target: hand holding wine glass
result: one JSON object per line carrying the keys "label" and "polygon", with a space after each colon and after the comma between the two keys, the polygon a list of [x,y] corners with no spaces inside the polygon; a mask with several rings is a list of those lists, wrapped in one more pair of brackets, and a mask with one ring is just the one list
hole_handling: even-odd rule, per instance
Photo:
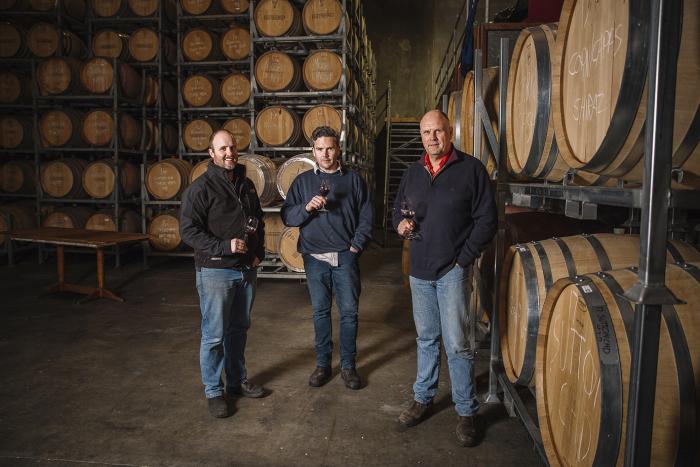
{"label": "hand holding wine glass", "polygon": [[[319,190],[319,195],[324,198],[326,198],[329,193],[331,188],[329,180],[326,178],[322,178],[320,183]],[[328,211],[325,207],[325,203],[324,206],[317,211],[321,211],[326,212]]]}
{"label": "hand holding wine glass", "polygon": [[404,231],[403,234],[404,238],[408,240],[412,240],[420,238],[420,234],[418,234],[415,230],[417,226],[415,219],[415,210],[412,204],[408,199],[404,198],[401,204],[400,213],[404,220],[406,220],[409,225]]}

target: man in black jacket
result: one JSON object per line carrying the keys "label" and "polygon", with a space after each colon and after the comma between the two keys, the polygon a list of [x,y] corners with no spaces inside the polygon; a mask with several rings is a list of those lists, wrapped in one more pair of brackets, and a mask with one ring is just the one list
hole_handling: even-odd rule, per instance
{"label": "man in black jacket", "polygon": [[[457,435],[459,443],[465,446],[475,446],[480,436],[480,429],[475,419],[478,407],[473,379],[473,350],[469,348],[467,340],[468,304],[472,264],[494,236],[497,222],[495,205],[488,175],[480,161],[455,149],[451,144],[452,128],[444,113],[435,110],[427,113],[421,120],[420,127],[422,142],[426,152],[423,158],[409,167],[402,179],[395,202],[393,224],[399,234],[403,236],[415,235],[410,246],[410,283],[417,336],[417,376],[413,387],[414,399],[411,404],[399,417],[400,427],[410,427],[420,422],[429,410],[438,388],[441,336],[446,351],[453,398],[458,416]],[[413,211],[410,219],[406,211]]]}
{"label": "man in black jacket", "polygon": [[[256,398],[264,396],[264,389],[248,381],[244,353],[256,286],[256,268],[264,257],[264,234],[263,213],[253,184],[245,175],[245,167],[237,164],[238,156],[233,135],[226,130],[219,130],[210,137],[209,154],[212,159],[205,173],[194,181],[183,194],[180,221],[180,230],[183,241],[194,249],[197,288],[200,298],[201,322],[200,363],[201,374],[210,413],[219,419],[229,415],[221,377],[225,368],[227,393]],[[247,233],[246,225],[252,226],[257,218],[257,229]]]}
{"label": "man in black jacket", "polygon": [[[359,175],[340,164],[340,151],[337,132],[328,127],[318,127],[312,134],[313,153],[316,163],[315,170],[305,172],[296,177],[287,194],[281,215],[285,225],[300,227],[299,250],[303,256],[308,288],[311,300],[315,333],[315,346],[317,365],[309,380],[311,386],[319,388],[331,378],[331,358],[333,345],[331,338],[331,299],[334,291],[340,318],[340,356],[341,376],[346,386],[351,389],[361,389],[361,380],[355,369],[356,357],[356,344],[360,287],[359,255],[368,246],[371,236],[373,214],[370,196],[365,183]],[[320,188],[325,181],[327,189]]]}

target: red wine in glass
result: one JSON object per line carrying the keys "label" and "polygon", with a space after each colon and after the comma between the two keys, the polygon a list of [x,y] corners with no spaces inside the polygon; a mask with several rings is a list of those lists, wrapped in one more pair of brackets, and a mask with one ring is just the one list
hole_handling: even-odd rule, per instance
{"label": "red wine in glass", "polygon": [[[412,227],[415,228],[415,221],[413,220],[415,216],[415,211],[408,200],[403,200],[401,206],[400,212],[402,217],[407,220],[411,221]],[[419,235],[412,230],[404,235],[404,238],[411,240],[419,238]]]}
{"label": "red wine in glass", "polygon": [[[323,197],[326,197],[330,191],[330,184],[328,180],[324,178],[323,180],[322,178],[319,188],[319,195]],[[318,210],[320,211],[329,211],[324,207],[320,209]]]}
{"label": "red wine in glass", "polygon": [[253,216],[248,216],[246,221],[245,228],[244,241],[248,242],[247,241],[250,234],[254,234],[257,230],[257,229],[259,222],[258,218],[257,218]]}

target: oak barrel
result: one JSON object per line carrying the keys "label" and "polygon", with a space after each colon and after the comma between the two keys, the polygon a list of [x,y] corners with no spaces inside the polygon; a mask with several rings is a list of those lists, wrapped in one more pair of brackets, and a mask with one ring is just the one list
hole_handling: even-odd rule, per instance
{"label": "oak barrel", "polygon": [[[82,182],[84,190],[90,197],[99,199],[111,197],[115,189],[115,183],[116,177],[114,160],[110,159],[103,159],[92,162],[84,169],[82,177]],[[134,195],[140,190],[140,177],[138,168],[132,163],[125,161],[121,161],[118,166],[119,178],[119,193],[121,197],[129,197]]]}
{"label": "oak barrel", "polygon": [[281,234],[285,227],[280,214],[276,212],[269,212],[264,214],[265,236],[264,242],[266,251],[273,254],[279,254],[279,243]]}
{"label": "oak barrel", "polygon": [[118,214],[119,229],[117,229],[117,221],[114,209],[103,209],[93,214],[86,220],[85,229],[101,231],[135,233],[141,232],[141,216],[133,209],[120,208]]}
{"label": "oak barrel", "polygon": [[46,58],[55,55],[59,55],[79,59],[84,59],[87,55],[87,48],[84,42],[77,35],[70,31],[66,30],[61,31],[57,25],[45,22],[38,22],[31,27],[27,33],[27,45],[33,54],[40,58]]}
{"label": "oak barrel", "polygon": [[149,166],[146,175],[145,185],[151,196],[158,200],[167,200],[175,198],[180,195],[188,185],[192,166],[188,161],[176,158],[169,158],[156,162]]}
{"label": "oak barrel", "polygon": [[319,50],[311,52],[304,62],[303,69],[303,77],[305,85],[312,91],[327,91],[335,89],[338,85],[342,77],[342,59],[335,53],[328,50]]}
{"label": "oak barrel", "polygon": [[253,183],[262,206],[266,206],[271,204],[277,199],[276,178],[277,171],[276,166],[269,157],[255,154],[243,155],[238,158],[238,164],[245,166],[246,175]]}
{"label": "oak barrel", "polygon": [[191,107],[218,107],[222,105],[220,86],[220,82],[215,78],[211,76],[202,74],[195,74],[185,79],[183,84],[182,93],[183,100]]}
{"label": "oak barrel", "polygon": [[214,61],[221,58],[221,53],[219,43],[218,36],[207,29],[198,27],[188,30],[185,34],[182,40],[181,48],[183,57],[187,61]]}
{"label": "oak barrel", "polygon": [[86,160],[75,158],[69,158],[65,159],[60,159],[41,164],[40,180],[43,193],[54,198],[66,198],[75,199],[87,197],[82,182],[82,178],[84,171],[88,164]]}
{"label": "oak barrel", "polygon": [[14,149],[27,148],[31,147],[32,139],[32,121],[27,117],[8,116],[0,116],[0,149]]}
{"label": "oak barrel", "polygon": [[294,111],[282,106],[271,106],[264,109],[256,115],[255,123],[256,137],[263,143],[268,146],[282,146],[287,145],[292,146],[299,141],[301,135],[301,131],[299,118]]}
{"label": "oak barrel", "polygon": [[181,7],[184,13],[188,15],[201,15],[208,12],[211,13],[215,12],[218,8],[218,2],[214,0],[180,0]]}
{"label": "oak barrel", "polygon": [[[595,234],[550,239],[512,246],[506,255],[501,282],[501,346],[505,371],[510,380],[519,384],[527,385],[534,382],[535,349],[538,324],[543,302],[553,283],[562,278],[566,277],[635,266],[639,265],[640,237],[631,235]],[[667,250],[667,260],[671,262],[678,261],[700,261],[700,253],[688,244],[678,241],[670,241]]]}
{"label": "oak barrel", "polygon": [[174,0],[132,0],[128,0],[128,8],[135,16],[144,17],[152,16],[158,12],[160,6],[160,2],[164,1],[163,12],[167,17],[174,19],[176,15],[176,5]]}
{"label": "oak barrel", "polygon": [[233,14],[240,14],[244,13],[248,10],[249,6],[249,0],[221,0],[221,5],[223,9],[226,13]]}
{"label": "oak barrel", "polygon": [[301,32],[301,18],[298,9],[287,0],[263,0],[256,5],[254,13],[254,21],[258,31],[262,36],[277,37],[286,35],[295,36]]}
{"label": "oak barrel", "polygon": [[108,29],[103,29],[95,32],[92,43],[93,54],[97,57],[110,58],[117,58],[129,62],[132,58],[129,51],[129,38],[128,34]]}
{"label": "oak barrel", "polygon": [[271,50],[265,53],[258,58],[255,64],[255,78],[258,85],[265,91],[274,92],[296,90],[300,87],[302,82],[299,63],[289,55],[280,51]]}
{"label": "oak barrel", "polygon": [[9,22],[0,22],[0,58],[26,57],[30,53],[26,43],[26,33],[22,28]]}
{"label": "oak barrel", "polygon": [[42,114],[39,120],[39,133],[41,142],[44,147],[62,147],[68,145],[72,147],[80,146],[84,145],[80,136],[82,115],[76,111],[71,109],[61,110],[54,109],[46,112]]}
{"label": "oak barrel", "polygon": [[145,102],[147,106],[155,106],[158,101],[159,96],[167,109],[173,109],[177,108],[178,91],[176,85],[172,82],[168,80],[163,80],[162,82],[156,77],[148,75],[146,76],[145,95]]}
{"label": "oak barrel", "polygon": [[238,151],[242,151],[248,148],[251,140],[251,127],[247,120],[242,118],[234,118],[227,121],[223,124],[222,128],[231,132],[234,136],[236,143],[236,147]]}
{"label": "oak barrel", "polygon": [[[459,122],[454,122],[453,126],[460,125],[461,142],[465,152],[473,155],[474,133],[473,129],[474,115],[474,85],[473,72],[468,72],[465,78],[460,105]],[[499,98],[499,91],[498,68],[492,67],[483,69],[482,87],[484,104],[490,117],[494,133],[498,138]],[[481,143],[481,155],[474,155],[482,161],[491,175],[496,165],[496,158],[489,146],[486,132],[482,130]]]}
{"label": "oak barrel", "polygon": [[76,207],[62,206],[64,207],[59,207],[46,215],[42,222],[42,227],[72,228],[73,229],[84,229],[87,221],[94,211],[92,209],[85,207]]}
{"label": "oak barrel", "polygon": [[83,64],[76,59],[67,57],[52,57],[40,61],[36,70],[36,77],[40,95],[50,95],[73,94],[78,92],[80,84],[80,71]]}
{"label": "oak barrel", "polygon": [[[27,229],[36,227],[36,205],[34,201],[28,200],[21,201],[10,203],[0,205],[0,232],[9,231],[10,227],[14,230]],[[0,246],[4,246],[6,239],[6,235],[0,234]]]}
{"label": "oak barrel", "polygon": [[304,264],[302,255],[298,251],[297,247],[299,236],[299,229],[296,227],[288,227],[281,231],[279,239],[278,251],[281,261],[290,271],[299,272],[304,272]]}
{"label": "oak barrel", "polygon": [[247,76],[241,73],[235,72],[226,76],[221,83],[221,96],[226,104],[233,106],[243,106],[248,102],[251,94],[251,86],[250,81]]}
{"label": "oak barrel", "polygon": [[31,93],[31,81],[26,75],[12,71],[4,71],[0,73],[0,104],[14,104],[23,102],[29,100]]}
{"label": "oak barrel", "polygon": [[151,150],[156,149],[159,141],[162,145],[160,153],[173,153],[177,151],[178,141],[178,131],[173,124],[166,122],[161,122],[162,132],[162,136],[161,136],[157,120],[150,120],[146,120],[146,137],[144,138],[145,150]]}
{"label": "oak barrel", "polygon": [[240,26],[232,25],[220,38],[220,48],[224,56],[230,60],[241,60],[246,58],[250,55],[252,42],[249,30]]}
{"label": "oak barrel", "polygon": [[314,169],[315,165],[312,153],[304,153],[288,159],[278,168],[276,182],[278,192],[282,198],[286,198],[286,195],[294,179],[301,173]]}
{"label": "oak barrel", "polygon": [[213,120],[205,119],[196,119],[187,123],[183,129],[183,136],[182,136],[184,145],[193,152],[206,152],[209,147],[209,139],[212,134],[220,128],[219,123]]}
{"label": "oak barrel", "polygon": [[118,126],[113,120],[112,111],[98,109],[88,112],[85,116],[82,123],[82,137],[87,144],[93,146],[102,147],[110,145],[113,141],[115,133],[115,126],[118,127],[119,141],[120,145],[125,148],[130,149],[136,148],[140,145],[142,137],[142,127],[140,122],[126,112],[122,112],[118,114]]}
{"label": "oak barrel", "polygon": [[321,104],[310,108],[303,116],[302,123],[303,132],[306,139],[311,143],[311,137],[314,130],[321,126],[327,126],[332,128],[339,134],[341,133],[342,125],[341,113],[335,108],[329,105]]}
{"label": "oak barrel", "polygon": [[147,232],[150,236],[149,241],[150,245],[155,249],[161,251],[172,251],[176,250],[183,245],[180,235],[179,220],[179,213],[176,211],[167,211],[153,217],[148,226]]}
{"label": "oak barrel", "polygon": [[206,158],[195,165],[192,169],[190,173],[190,177],[189,182],[191,184],[199,177],[205,173],[208,169],[209,164],[212,158]]}
{"label": "oak barrel", "polygon": [[[638,281],[637,270],[621,269],[555,282],[544,304],[538,336],[536,357],[537,411],[542,439],[550,466],[623,465],[627,416],[635,314],[634,305],[618,296]],[[652,433],[650,451],[650,466],[699,465],[700,451],[697,444],[700,376],[700,321],[697,316],[700,299],[700,262],[686,265],[667,264],[666,285],[682,303],[662,307]]]}
{"label": "oak barrel", "polygon": [[[83,20],[85,16],[86,6],[85,0],[63,0],[61,3],[61,13],[63,14],[79,20]],[[35,11],[47,12],[55,10],[58,2],[57,0],[28,0],[29,8]],[[23,2],[17,1],[16,5]]]}
{"label": "oak barrel", "polygon": [[[83,63],[80,73],[80,81],[83,87],[91,93],[98,94],[104,94],[112,90],[114,83],[114,68],[111,60],[97,57],[89,60]],[[142,84],[141,74],[128,64],[119,62],[117,66],[117,78],[119,82],[119,93],[128,98],[133,99],[138,98],[141,92]]]}
{"label": "oak barrel", "polygon": [[[143,62],[150,62],[156,60],[160,51],[161,45],[160,43],[161,39],[155,30],[149,28],[140,28],[133,32],[129,38],[129,51],[131,55],[136,61]],[[172,40],[167,37],[163,37],[163,49],[165,61],[170,64],[176,63],[176,47]]]}
{"label": "oak barrel", "polygon": [[127,0],[90,0],[91,2],[92,10],[96,17],[100,17],[104,18],[109,17],[115,17],[124,13],[127,5]]}
{"label": "oak barrel", "polygon": [[305,3],[302,13],[302,19],[304,28],[307,33],[311,35],[329,35],[335,33],[340,26],[343,16],[342,4],[337,0],[310,0]]}
{"label": "oak barrel", "polygon": [[36,175],[34,162],[26,160],[10,160],[0,165],[0,191],[13,194],[31,194],[36,193]]}

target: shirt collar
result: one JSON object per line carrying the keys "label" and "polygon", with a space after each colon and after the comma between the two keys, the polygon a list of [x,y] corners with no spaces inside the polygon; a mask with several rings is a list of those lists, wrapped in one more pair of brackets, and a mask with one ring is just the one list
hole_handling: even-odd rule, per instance
{"label": "shirt collar", "polygon": [[319,167],[317,163],[315,161],[313,162],[314,170],[315,174],[324,173],[329,174],[333,174],[338,173],[342,174],[344,173],[344,169],[339,159],[338,162],[338,167],[335,171],[331,172],[322,172]]}
{"label": "shirt collar", "polygon": [[443,154],[439,159],[439,165],[437,170],[433,170],[432,163],[428,154],[424,151],[423,164],[433,177],[452,159],[455,154],[454,146],[452,146],[449,152]]}

